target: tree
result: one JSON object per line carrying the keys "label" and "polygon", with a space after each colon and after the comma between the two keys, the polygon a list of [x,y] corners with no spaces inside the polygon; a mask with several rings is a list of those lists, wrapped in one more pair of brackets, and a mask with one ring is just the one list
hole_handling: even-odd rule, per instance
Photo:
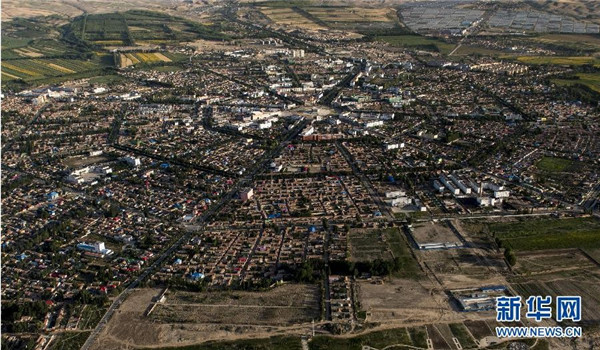
{"label": "tree", "polygon": [[510,266],[514,266],[516,263],[516,257],[513,251],[512,252],[512,248],[509,247],[505,249],[504,254],[505,259],[506,259]]}

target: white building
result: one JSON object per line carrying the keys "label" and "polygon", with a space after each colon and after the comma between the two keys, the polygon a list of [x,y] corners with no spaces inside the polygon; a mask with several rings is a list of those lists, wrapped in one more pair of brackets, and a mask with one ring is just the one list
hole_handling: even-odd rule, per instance
{"label": "white building", "polygon": [[127,157],[123,157],[123,161],[124,161],[131,166],[136,167],[141,165],[141,161],[139,158],[135,158],[130,156],[125,156]]}

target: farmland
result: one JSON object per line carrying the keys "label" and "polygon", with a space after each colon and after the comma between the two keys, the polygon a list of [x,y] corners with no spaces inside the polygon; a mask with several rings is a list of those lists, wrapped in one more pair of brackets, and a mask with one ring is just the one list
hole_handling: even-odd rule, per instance
{"label": "farmland", "polygon": [[157,44],[171,42],[190,41],[196,39],[225,39],[226,37],[219,33],[217,28],[204,25],[181,18],[161,13],[139,10],[131,10],[123,13],[110,13],[78,16],[71,24],[69,30],[71,35],[79,40],[100,46],[133,46],[140,42],[144,44]]}
{"label": "farmland", "polygon": [[46,78],[68,76],[77,73],[101,69],[102,66],[100,62],[88,61],[72,59],[23,59],[21,60],[8,60],[2,62],[2,74],[3,78],[8,80],[21,79],[28,82],[38,81]]}
{"label": "farmland", "polygon": [[555,79],[552,81],[558,85],[565,86],[570,86],[576,84],[581,84],[586,86],[592,90],[596,91],[596,92],[600,93],[600,74],[596,73],[577,73],[574,79]]}
{"label": "farmland", "polygon": [[391,44],[389,45],[411,49],[439,52],[446,54],[450,52],[454,48],[454,44],[450,44],[438,39],[425,37],[426,36],[412,35],[395,35],[393,36],[385,36],[377,37],[377,40]]}
{"label": "farmland", "polygon": [[146,52],[148,53],[140,52],[136,52],[134,53],[122,53],[118,54],[117,65],[122,68],[140,63],[149,64],[160,62],[171,62],[172,60],[168,55],[158,52]]}
{"label": "farmland", "polygon": [[596,324],[600,316],[600,296],[599,292],[600,278],[600,267],[592,260],[578,249],[560,249],[562,250],[518,252],[515,276],[511,277],[510,281],[516,293],[524,298],[534,295],[549,295],[553,297],[560,295],[578,295],[582,297],[582,303],[585,311],[582,316],[583,325]]}
{"label": "farmland", "polygon": [[404,29],[397,17],[395,10],[391,8],[359,8],[343,6],[329,6],[323,7],[311,6],[303,2],[285,2],[281,3],[277,2],[261,2],[260,12],[274,22],[280,25],[292,25],[309,29],[325,29],[325,28],[355,32],[365,34],[381,32],[381,31],[394,29],[395,30]]}
{"label": "farmland", "polygon": [[594,218],[571,218],[567,219],[554,219],[532,220],[525,222],[499,223],[489,225],[489,229],[495,236],[499,238],[504,246],[511,247],[516,250],[530,250],[564,248],[596,248],[600,247],[600,221]]}
{"label": "farmland", "polygon": [[592,64],[596,66],[600,66],[600,60],[594,57],[588,56],[574,56],[570,57],[550,56],[521,56],[516,59],[522,63],[530,64],[547,65],[568,65],[577,66],[589,64]]}

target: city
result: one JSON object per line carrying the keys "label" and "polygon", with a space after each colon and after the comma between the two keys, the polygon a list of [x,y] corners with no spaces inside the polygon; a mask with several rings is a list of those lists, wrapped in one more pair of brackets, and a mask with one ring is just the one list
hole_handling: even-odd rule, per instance
{"label": "city", "polygon": [[[109,0],[63,1],[2,2],[2,212],[1,216],[2,286],[2,349],[390,349],[597,349],[600,345],[600,6],[594,1],[354,1],[126,1],[120,4]],[[580,296],[582,311],[579,319],[560,317],[501,319],[496,301],[519,296],[526,311],[529,297]],[[582,327],[579,338],[500,337],[496,329],[507,326]]]}

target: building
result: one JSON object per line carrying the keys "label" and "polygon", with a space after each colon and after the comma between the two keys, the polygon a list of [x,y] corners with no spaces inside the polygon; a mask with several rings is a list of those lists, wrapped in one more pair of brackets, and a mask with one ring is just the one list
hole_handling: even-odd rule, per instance
{"label": "building", "polygon": [[305,56],[305,51],[302,49],[296,49],[292,50],[292,57],[295,58],[304,58]]}
{"label": "building", "polygon": [[478,205],[483,207],[496,205],[495,204],[496,199],[489,197],[477,197],[477,201]]}
{"label": "building", "polygon": [[443,186],[438,180],[434,180],[433,185],[436,190],[441,193],[445,190],[444,184]]}
{"label": "building", "polygon": [[98,242],[94,243],[79,243],[77,246],[78,249],[81,250],[88,252],[95,253],[103,255],[112,255],[113,251],[109,249],[105,248],[105,243],[103,242]]}
{"label": "building", "polygon": [[141,161],[139,158],[135,158],[130,156],[127,156],[122,158],[123,160],[124,161],[131,166],[136,167],[141,165]]}
{"label": "building", "polygon": [[510,191],[504,190],[502,191],[494,191],[494,198],[498,199],[499,198],[508,198],[510,194]]}
{"label": "building", "polygon": [[406,196],[406,192],[402,191],[388,191],[390,192],[386,192],[385,195],[386,198],[393,198]]}
{"label": "building", "polygon": [[253,189],[251,188],[245,188],[240,191],[240,197],[242,201],[246,201],[250,200],[253,196]]}

